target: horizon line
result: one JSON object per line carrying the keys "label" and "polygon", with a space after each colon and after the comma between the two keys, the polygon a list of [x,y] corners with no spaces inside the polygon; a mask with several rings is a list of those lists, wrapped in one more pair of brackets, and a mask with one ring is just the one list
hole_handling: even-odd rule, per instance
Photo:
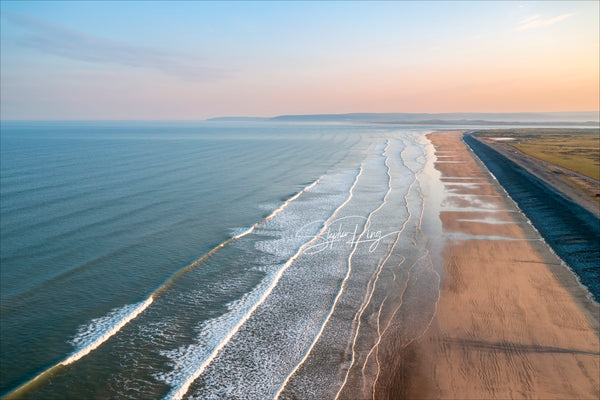
{"label": "horizon line", "polygon": [[[484,112],[480,111],[476,112],[463,111],[453,112],[359,112],[327,113],[329,112],[315,113],[299,113],[279,114],[271,116],[226,115],[213,116],[202,118],[167,118],[147,119],[131,118],[133,119],[114,118],[116,119],[108,118],[101,119],[95,118],[72,118],[68,119],[60,118],[16,118],[6,119],[0,118],[0,122],[92,122],[187,122],[198,122],[207,121],[212,119],[225,118],[270,119],[285,116],[337,116],[364,114],[380,115],[387,114],[422,114],[426,115],[443,114],[449,115],[456,114],[494,114],[498,115],[507,114],[561,114],[584,113],[595,113],[600,114],[600,110],[579,110],[577,111],[526,111],[504,112]],[[587,122],[600,122],[600,121],[584,121]]]}

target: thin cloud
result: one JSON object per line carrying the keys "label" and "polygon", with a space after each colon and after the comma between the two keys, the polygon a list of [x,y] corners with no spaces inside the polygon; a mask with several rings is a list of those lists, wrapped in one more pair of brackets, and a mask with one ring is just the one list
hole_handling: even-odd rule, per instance
{"label": "thin cloud", "polygon": [[547,26],[552,25],[568,18],[576,14],[573,13],[568,13],[570,14],[565,14],[555,17],[548,19],[544,19],[539,15],[535,15],[531,17],[525,19],[520,22],[518,27],[515,28],[515,31],[520,31],[529,29],[533,29]]}
{"label": "thin cloud", "polygon": [[541,16],[540,14],[536,14],[519,22],[519,24],[526,24],[534,20],[537,20],[542,17]]}
{"label": "thin cloud", "polygon": [[213,68],[195,65],[187,56],[162,50],[135,46],[86,34],[32,18],[13,14],[9,18],[14,22],[27,29],[28,33],[18,40],[18,44],[46,53],[69,59],[101,64],[109,64],[158,70],[166,74],[190,81],[211,81],[225,77],[225,71]]}

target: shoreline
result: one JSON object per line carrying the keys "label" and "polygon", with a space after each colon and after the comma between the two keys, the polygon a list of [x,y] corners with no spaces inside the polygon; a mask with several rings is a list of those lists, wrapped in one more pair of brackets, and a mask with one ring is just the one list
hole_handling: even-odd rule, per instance
{"label": "shoreline", "polygon": [[445,275],[442,282],[437,312],[428,332],[398,355],[402,360],[402,365],[388,391],[388,397],[399,394],[406,398],[597,398],[600,394],[600,345],[598,335],[598,306],[585,297],[573,274],[564,266],[514,203],[462,140],[463,130],[427,134],[436,150],[437,160],[434,165],[441,173],[446,195],[440,214],[446,243],[443,253]]}

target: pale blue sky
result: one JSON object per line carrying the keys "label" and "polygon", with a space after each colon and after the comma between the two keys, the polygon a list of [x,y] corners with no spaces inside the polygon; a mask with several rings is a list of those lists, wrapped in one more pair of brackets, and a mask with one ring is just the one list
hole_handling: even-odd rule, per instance
{"label": "pale blue sky", "polygon": [[448,2],[142,2],[95,2],[1,1],[1,75],[3,119],[196,119],[224,115],[270,116],[279,114],[356,112],[551,111],[593,110],[598,108],[598,2],[498,2],[486,1]]}

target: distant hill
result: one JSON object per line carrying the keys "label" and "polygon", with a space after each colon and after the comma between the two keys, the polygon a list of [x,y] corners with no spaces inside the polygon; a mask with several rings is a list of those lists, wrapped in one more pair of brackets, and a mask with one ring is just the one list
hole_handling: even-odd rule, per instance
{"label": "distant hill", "polygon": [[367,123],[398,124],[452,125],[535,125],[539,124],[566,125],[576,124],[581,125],[598,126],[600,119],[600,114],[596,112],[557,112],[553,113],[359,113],[337,114],[289,115],[283,115],[270,118],[240,117],[229,117],[211,118],[206,121],[255,122],[276,121],[274,122],[344,122]]}
{"label": "distant hill", "polygon": [[331,122],[358,122],[411,124],[478,124],[501,123],[507,124],[522,123],[585,123],[598,124],[600,117],[598,112],[568,112],[563,113],[434,113],[362,113],[340,114],[294,115],[285,115],[271,118],[276,121],[308,121]]}
{"label": "distant hill", "polygon": [[214,118],[210,118],[205,120],[207,121],[211,121],[232,122],[260,122],[272,120],[272,118],[254,117],[218,117]]}

